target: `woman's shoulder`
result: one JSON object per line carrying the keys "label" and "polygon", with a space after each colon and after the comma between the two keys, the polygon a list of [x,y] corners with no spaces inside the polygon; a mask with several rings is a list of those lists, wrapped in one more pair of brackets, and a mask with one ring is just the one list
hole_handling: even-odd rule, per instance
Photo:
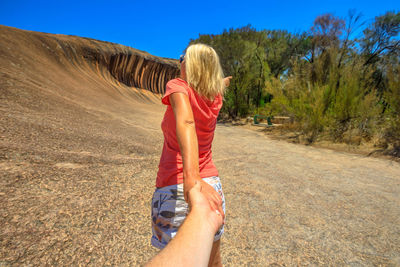
{"label": "woman's shoulder", "polygon": [[186,86],[184,87],[188,86],[187,82],[181,78],[175,78],[171,80],[170,79],[167,83],[167,86]]}
{"label": "woman's shoulder", "polygon": [[175,78],[177,79],[173,79],[167,82],[165,90],[164,95],[162,98],[162,103],[166,105],[170,105],[169,98],[170,95],[174,93],[183,93],[189,96],[190,98],[190,90],[187,89],[189,88],[185,85],[184,80],[183,80],[179,78]]}
{"label": "woman's shoulder", "polygon": [[188,85],[187,81],[186,81],[181,78],[176,78],[169,81],[168,82],[166,86],[166,92],[173,91],[175,92],[176,91],[186,92],[189,96],[192,95],[194,90]]}
{"label": "woman's shoulder", "polygon": [[166,89],[165,93],[167,94],[169,92],[186,92],[190,91],[188,87],[187,82],[180,78],[174,78],[176,79],[169,80],[166,85]]}

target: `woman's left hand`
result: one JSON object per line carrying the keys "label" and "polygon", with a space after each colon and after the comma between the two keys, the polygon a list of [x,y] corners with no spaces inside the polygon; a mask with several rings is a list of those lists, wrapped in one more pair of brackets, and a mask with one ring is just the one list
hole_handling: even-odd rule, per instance
{"label": "woman's left hand", "polygon": [[229,77],[225,77],[223,80],[226,87],[228,87],[230,85],[230,81],[232,78],[232,76],[227,76]]}

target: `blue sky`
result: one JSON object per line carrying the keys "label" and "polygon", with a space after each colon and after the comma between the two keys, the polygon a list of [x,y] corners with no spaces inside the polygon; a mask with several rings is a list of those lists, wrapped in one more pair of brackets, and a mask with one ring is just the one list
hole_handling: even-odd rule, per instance
{"label": "blue sky", "polygon": [[146,51],[157,56],[173,58],[178,58],[189,42],[191,38],[195,39],[200,34],[219,34],[225,29],[241,27],[250,24],[258,30],[267,29],[283,29],[293,32],[301,32],[309,29],[316,16],[329,12],[341,17],[345,17],[350,9],[355,9],[363,14],[363,21],[371,22],[375,16],[381,15],[388,11],[400,11],[400,0],[390,0],[370,1],[350,0],[294,1],[290,0],[284,1],[254,1],[250,0],[236,1],[120,1],[77,1],[73,0],[45,1],[0,0],[0,24],[27,30],[83,36],[122,44]]}

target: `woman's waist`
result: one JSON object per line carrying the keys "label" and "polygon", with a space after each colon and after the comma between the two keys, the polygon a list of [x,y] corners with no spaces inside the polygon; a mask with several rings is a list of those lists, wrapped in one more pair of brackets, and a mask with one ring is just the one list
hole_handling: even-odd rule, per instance
{"label": "woman's waist", "polygon": [[[168,194],[175,194],[176,190],[175,192],[174,189],[178,189],[178,193],[180,193],[180,191],[183,191],[183,183],[176,183],[172,184],[165,185],[158,187],[156,186],[158,192]],[[204,181],[210,184],[210,185],[218,183],[220,183],[220,179],[218,175],[219,174],[212,175],[211,173],[211,175],[204,177],[200,178]]]}
{"label": "woman's waist", "polygon": [[[161,168],[158,170],[156,182],[156,187],[162,187],[168,185],[176,184],[180,184],[184,182],[183,174],[183,170],[181,169],[167,169]],[[217,169],[214,164],[208,164],[204,166],[202,167],[204,168],[200,168],[199,172],[200,178],[204,178],[214,176],[218,176],[219,174],[218,170]]]}

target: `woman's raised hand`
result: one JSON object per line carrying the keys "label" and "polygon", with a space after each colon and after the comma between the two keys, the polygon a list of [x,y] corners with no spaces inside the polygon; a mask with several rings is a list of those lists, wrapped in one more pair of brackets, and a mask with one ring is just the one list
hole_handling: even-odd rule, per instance
{"label": "woman's raised hand", "polygon": [[223,78],[225,86],[228,87],[230,85],[230,81],[232,78],[232,76],[227,76],[229,77],[225,77],[224,80]]}

